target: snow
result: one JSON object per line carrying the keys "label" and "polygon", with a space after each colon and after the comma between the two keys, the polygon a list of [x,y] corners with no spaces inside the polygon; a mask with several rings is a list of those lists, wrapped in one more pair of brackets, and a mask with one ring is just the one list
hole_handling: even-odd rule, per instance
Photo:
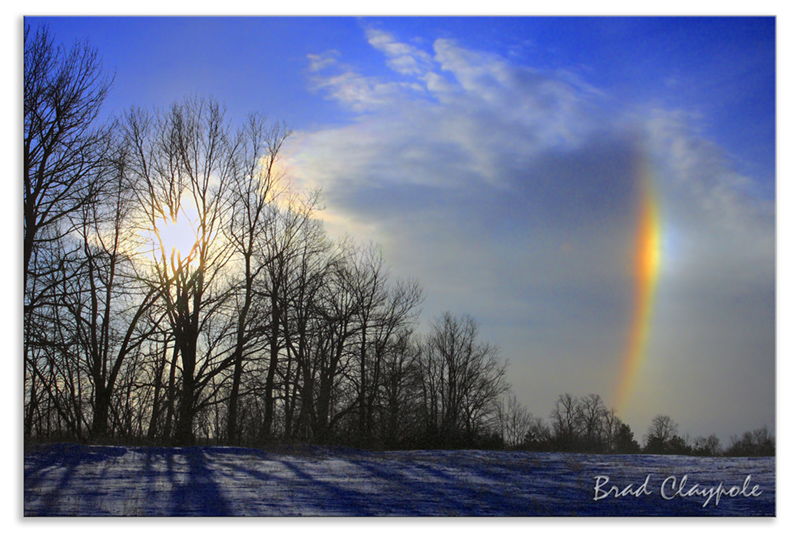
{"label": "snow", "polygon": [[[713,458],[642,455],[599,455],[486,451],[410,451],[370,452],[345,448],[304,446],[269,451],[228,447],[156,448],[60,444],[39,447],[24,456],[24,511],[26,516],[529,516],[775,516],[775,458]],[[624,495],[594,500],[615,485],[620,493],[630,484]],[[726,492],[718,499],[706,496],[721,485]],[[631,494],[647,480],[647,493]],[[676,494],[683,475],[687,480],[681,494]],[[749,487],[741,488],[749,475]]]}

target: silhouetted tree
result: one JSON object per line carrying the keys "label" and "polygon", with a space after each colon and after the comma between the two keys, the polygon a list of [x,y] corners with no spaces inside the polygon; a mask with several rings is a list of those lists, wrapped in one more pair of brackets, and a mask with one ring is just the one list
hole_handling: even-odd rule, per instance
{"label": "silhouetted tree", "polygon": [[678,424],[666,415],[656,415],[653,419],[649,428],[645,436],[645,444],[644,453],[669,453],[671,444],[678,444],[673,439],[677,437]]}
{"label": "silhouetted tree", "polygon": [[581,449],[585,451],[601,451],[603,447],[603,423],[607,413],[607,410],[601,397],[597,394],[590,394],[581,398],[578,403],[577,409],[578,425],[580,429]]}
{"label": "silhouetted tree", "polygon": [[76,341],[70,349],[79,351],[84,359],[87,376],[91,385],[92,423],[91,428],[92,438],[99,439],[106,437],[109,431],[109,412],[118,380],[129,355],[138,351],[155,330],[155,325],[144,320],[159,294],[152,288],[148,288],[136,280],[132,266],[138,239],[132,229],[133,195],[125,176],[126,153],[120,151],[115,158],[114,179],[105,183],[99,200],[83,207],[79,214],[80,223],[75,233],[80,236],[81,250],[77,256],[78,270],[62,301],[73,318]]}
{"label": "silhouetted tree", "polygon": [[[269,323],[271,332],[279,331],[286,350],[286,359],[284,367],[284,434],[287,439],[308,440],[313,439],[314,429],[318,427],[315,405],[315,394],[319,392],[320,359],[318,355],[319,342],[323,320],[320,304],[329,281],[334,257],[332,244],[327,238],[319,221],[307,219],[296,230],[300,237],[292,247],[286,248],[281,245],[280,250],[294,250],[289,254],[278,254],[285,262],[275,262],[277,268],[270,271],[266,287],[262,289],[274,306],[279,306],[281,321]],[[264,441],[272,431],[269,411],[265,410],[265,415],[262,419],[259,440]],[[277,338],[270,336],[269,354],[277,354],[280,347]],[[268,390],[269,395],[265,399],[266,404],[273,402],[272,391]],[[285,275],[286,281],[278,282]],[[286,227],[295,227],[293,222]],[[280,289],[281,283],[286,288]]]}
{"label": "silhouetted tree", "polygon": [[550,428],[541,417],[533,417],[529,428],[524,439],[523,445],[526,450],[539,451],[549,451],[553,446],[553,436]]}
{"label": "silhouetted tree", "polygon": [[563,451],[574,451],[578,445],[578,438],[580,434],[580,418],[579,399],[568,393],[560,395],[553,410],[551,411],[550,418],[552,422],[552,432],[553,442],[556,450]]}
{"label": "silhouetted tree", "polygon": [[381,439],[387,447],[393,448],[410,446],[417,442],[420,423],[418,415],[420,403],[419,392],[421,388],[421,375],[419,371],[419,359],[422,351],[419,343],[415,341],[412,328],[408,327],[397,333],[389,343],[384,360],[381,385],[385,404],[380,416],[381,426]]}
{"label": "silhouetted tree", "polygon": [[[107,127],[93,127],[111,83],[103,71],[97,52],[88,43],[76,44],[68,51],[56,44],[46,25],[34,30],[27,24],[24,31],[24,127],[23,150],[23,207],[24,235],[23,239],[24,285],[27,290],[29,274],[37,274],[37,267],[31,264],[34,249],[40,241],[50,242],[67,234],[73,226],[68,217],[96,198],[98,181],[110,143]],[[35,305],[35,295],[27,294],[26,306]]]}
{"label": "silhouetted tree", "polygon": [[741,437],[735,436],[731,436],[731,443],[728,448],[724,451],[724,455],[729,456],[775,456],[775,440],[768,430],[766,426],[752,431],[745,432]]}
{"label": "silhouetted tree", "polygon": [[[26,437],[31,435],[36,418],[52,416],[40,409],[40,400],[55,401],[53,386],[64,381],[49,364],[55,362],[52,350],[57,344],[51,320],[58,319],[59,313],[53,306],[60,305],[54,294],[63,288],[64,273],[70,270],[66,263],[77,246],[65,239],[75,226],[72,218],[85,206],[95,201],[106,172],[106,155],[111,144],[107,127],[96,127],[95,122],[110,85],[110,80],[104,73],[96,51],[86,43],[76,43],[69,51],[58,45],[45,25],[34,29],[26,25],[24,31],[23,144],[23,261],[24,379],[26,395],[24,430]],[[53,404],[58,413],[65,414],[63,406]],[[38,306],[50,308],[33,313]]]}
{"label": "silhouetted tree", "polygon": [[[129,168],[137,189],[140,210],[144,217],[146,230],[154,233],[152,267],[144,278],[156,288],[165,306],[167,317],[180,359],[180,390],[175,440],[179,445],[193,442],[193,417],[204,403],[216,401],[211,395],[203,395],[205,386],[212,382],[233,361],[226,338],[230,321],[222,316],[231,293],[224,279],[227,264],[231,257],[231,247],[221,235],[230,208],[227,192],[236,170],[237,139],[231,137],[221,106],[212,100],[190,99],[176,104],[153,120],[143,111],[131,111],[126,117],[127,140],[133,155]],[[159,229],[165,220],[175,222],[181,216],[191,217],[195,236],[193,248],[182,258],[179,250],[169,250],[161,238]]]}
{"label": "silhouetted tree", "polygon": [[712,434],[707,437],[697,437],[694,442],[693,453],[697,455],[706,456],[718,456],[722,454],[722,448],[720,440],[715,434]]}
{"label": "silhouetted tree", "polygon": [[525,406],[521,404],[513,393],[509,393],[498,401],[498,424],[501,436],[506,447],[513,449],[521,447],[524,445],[534,423],[534,419]]}
{"label": "silhouetted tree", "polygon": [[448,312],[434,320],[431,331],[425,339],[421,361],[423,372],[423,398],[427,431],[434,441],[446,446],[468,444],[478,435],[482,425],[491,412],[492,404],[510,388],[505,380],[506,364],[498,359],[498,347],[478,341],[478,324],[471,316],[457,318]]}
{"label": "silhouetted tree", "polygon": [[357,367],[356,393],[357,431],[359,443],[366,444],[374,435],[374,421],[381,398],[381,383],[388,346],[395,336],[411,326],[417,315],[416,309],[421,301],[422,293],[416,282],[390,284],[387,268],[379,249],[373,245],[356,251],[352,261],[346,290],[356,296],[358,304],[354,325],[358,332],[355,346]]}
{"label": "silhouetted tree", "polygon": [[[284,258],[270,253],[270,240],[275,234],[272,227],[277,225],[278,212],[277,201],[285,191],[281,172],[277,167],[280,150],[290,132],[281,124],[267,125],[263,117],[251,114],[246,128],[240,133],[240,149],[238,154],[236,171],[231,174],[230,199],[230,215],[223,229],[232,245],[233,253],[232,263],[236,266],[234,297],[236,329],[232,360],[232,376],[227,409],[227,441],[232,444],[240,443],[239,404],[240,388],[246,355],[256,347],[267,332],[258,323],[259,319],[273,323],[274,329],[269,337],[277,343],[279,336],[280,309],[275,303],[278,294],[271,295],[268,311],[257,303],[258,280],[264,270],[281,271],[279,263]],[[277,352],[270,360],[268,388],[272,389],[277,358]],[[268,402],[267,408],[271,418],[272,403]],[[268,314],[258,316],[259,307]],[[278,279],[276,292],[283,281]]]}
{"label": "silhouetted tree", "polygon": [[625,454],[632,454],[639,453],[641,449],[639,443],[634,438],[633,432],[628,424],[620,422],[617,430],[614,436],[613,442],[610,451],[614,453]]}

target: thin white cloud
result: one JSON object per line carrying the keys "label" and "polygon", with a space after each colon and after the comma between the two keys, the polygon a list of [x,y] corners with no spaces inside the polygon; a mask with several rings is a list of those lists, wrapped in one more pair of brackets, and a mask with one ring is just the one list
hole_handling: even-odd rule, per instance
{"label": "thin white cloud", "polygon": [[367,38],[370,45],[382,52],[387,56],[387,65],[394,70],[402,74],[409,75],[420,75],[429,70],[432,61],[430,55],[416,47],[408,44],[399,42],[389,33],[373,28],[368,28],[366,31]]}
{"label": "thin white cloud", "polygon": [[332,136],[323,131],[298,133],[298,143],[317,146],[318,150],[340,154],[337,166],[346,173],[334,172],[327,160],[324,169],[306,166],[301,170],[312,175],[326,174],[329,180],[370,176],[370,180],[402,181],[451,186],[465,180],[480,179],[499,187],[509,186],[502,170],[510,164],[524,169],[537,153],[554,147],[578,144],[592,132],[593,97],[574,84],[540,74],[529,68],[512,67],[497,56],[469,51],[450,40],[438,39],[433,45],[435,56],[395,40],[386,32],[370,29],[366,32],[371,44],[386,54],[388,66],[419,81],[409,81],[408,76],[392,79],[363,75],[329,55],[312,56],[313,87],[347,108],[359,113],[371,113],[359,117],[357,125],[341,128]]}
{"label": "thin white cloud", "polygon": [[[340,55],[338,51],[330,50],[320,54],[308,54],[309,65],[308,70],[311,75],[313,89],[323,91],[328,97],[356,112],[364,112],[389,107],[409,92],[419,92],[423,90],[422,85],[415,82],[382,80],[377,77],[366,76],[358,72],[349,65],[339,60]],[[404,63],[403,57],[395,57],[394,60]]]}
{"label": "thin white cloud", "polygon": [[307,58],[309,61],[309,71],[313,73],[335,65],[340,54],[337,50],[329,50],[320,54],[308,54]]}

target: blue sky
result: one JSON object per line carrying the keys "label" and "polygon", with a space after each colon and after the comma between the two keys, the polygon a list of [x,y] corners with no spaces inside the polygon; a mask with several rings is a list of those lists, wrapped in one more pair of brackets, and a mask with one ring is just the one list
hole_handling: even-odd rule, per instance
{"label": "blue sky", "polygon": [[253,110],[287,122],[295,131],[285,150],[285,165],[298,186],[321,186],[327,208],[323,215],[332,233],[380,243],[396,276],[417,278],[426,290],[423,321],[447,310],[476,316],[485,338],[501,345],[515,392],[535,415],[547,417],[559,393],[613,395],[631,313],[630,245],[636,222],[637,157],[647,159],[659,200],[664,239],[648,348],[629,404],[621,414],[640,439],[654,414],[669,414],[692,436],[715,432],[724,438],[766,424],[775,429],[775,22],[773,18],[424,18],[44,18],[59,40],[89,39],[116,78],[105,109],[110,116],[132,105],[162,106],[192,94],[214,96],[226,105],[234,123]]}

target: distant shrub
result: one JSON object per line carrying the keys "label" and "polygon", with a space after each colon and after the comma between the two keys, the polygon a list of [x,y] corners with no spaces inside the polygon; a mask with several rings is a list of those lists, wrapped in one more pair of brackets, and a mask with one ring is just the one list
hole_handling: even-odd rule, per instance
{"label": "distant shrub", "polygon": [[745,432],[741,437],[733,436],[729,447],[725,450],[724,455],[729,456],[775,456],[775,437],[771,435],[766,426],[752,431]]}
{"label": "distant shrub", "polygon": [[712,434],[707,437],[700,437],[696,438],[694,444],[692,452],[694,455],[703,456],[721,456],[723,451],[720,440],[715,434]]}

